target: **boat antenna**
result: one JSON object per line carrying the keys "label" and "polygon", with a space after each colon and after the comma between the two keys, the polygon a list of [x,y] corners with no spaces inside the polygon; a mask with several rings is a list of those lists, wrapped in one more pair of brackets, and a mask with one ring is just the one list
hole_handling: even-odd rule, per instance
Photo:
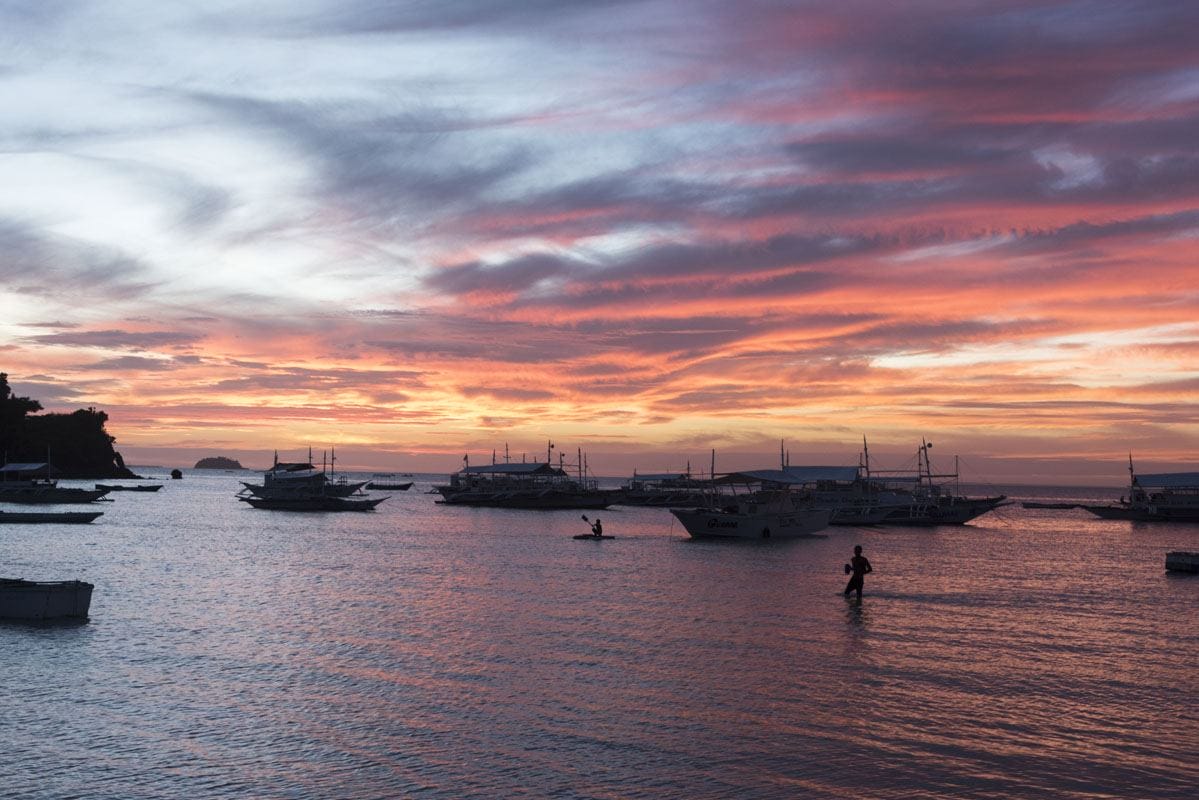
{"label": "boat antenna", "polygon": [[505,444],[505,463],[510,463],[509,449],[507,441]]}
{"label": "boat antenna", "polygon": [[551,452],[555,446],[552,442],[552,440],[547,440],[547,465],[551,463],[552,459]]}
{"label": "boat antenna", "polygon": [[331,447],[330,468],[330,476],[335,475],[335,464],[336,460],[335,451],[335,447]]}
{"label": "boat antenna", "polygon": [[710,478],[714,480],[715,472],[715,467],[716,451],[714,447],[711,452]]}

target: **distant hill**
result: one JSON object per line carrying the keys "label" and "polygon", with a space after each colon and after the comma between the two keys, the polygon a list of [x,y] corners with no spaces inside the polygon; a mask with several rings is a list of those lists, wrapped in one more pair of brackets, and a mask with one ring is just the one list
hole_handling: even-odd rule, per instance
{"label": "distant hill", "polygon": [[198,469],[245,469],[237,460],[224,457],[207,457],[198,460],[193,468]]}

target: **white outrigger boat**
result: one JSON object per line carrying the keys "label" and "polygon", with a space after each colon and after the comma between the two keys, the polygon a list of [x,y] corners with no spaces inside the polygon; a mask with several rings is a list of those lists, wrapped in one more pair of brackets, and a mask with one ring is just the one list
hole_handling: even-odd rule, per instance
{"label": "white outrigger boat", "polygon": [[671,508],[671,512],[692,538],[778,539],[823,538],[820,532],[829,526],[832,515],[832,510],[811,507],[808,494],[791,489],[799,483],[782,471],[756,471],[745,473],[730,473],[717,480],[728,484],[742,483],[746,484],[765,483],[773,488],[764,488],[745,495],[713,495],[713,504],[708,507],[691,509]]}

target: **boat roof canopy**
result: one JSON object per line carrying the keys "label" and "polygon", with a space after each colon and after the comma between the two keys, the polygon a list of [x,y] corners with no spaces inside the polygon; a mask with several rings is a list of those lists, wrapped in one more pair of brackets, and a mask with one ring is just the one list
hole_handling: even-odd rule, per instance
{"label": "boat roof canopy", "polygon": [[1136,475],[1136,483],[1143,487],[1180,488],[1199,487],[1199,472],[1188,472],[1184,473],[1167,473]]}
{"label": "boat roof canopy", "polygon": [[685,479],[690,476],[686,473],[634,473],[633,480],[648,481],[677,480]]}
{"label": "boat roof canopy", "polygon": [[717,483],[727,484],[734,483],[755,483],[760,482],[787,485],[809,484],[824,481],[852,482],[858,478],[858,467],[824,466],[789,466],[783,469],[749,470],[724,474],[716,479]]}
{"label": "boat roof canopy", "polygon": [[767,470],[754,470],[726,473],[716,478],[714,483],[721,484],[754,483],[774,483],[788,485],[797,485],[807,482],[806,480],[792,475],[782,470]]}
{"label": "boat roof canopy", "polygon": [[0,472],[7,473],[18,473],[44,471],[47,469],[48,465],[44,463],[9,463],[0,468]]}
{"label": "boat roof canopy", "polygon": [[830,481],[852,482],[858,478],[858,467],[828,466],[787,466],[784,471],[788,474],[801,479],[805,482]]}
{"label": "boat roof canopy", "polygon": [[519,463],[508,463],[479,466],[469,466],[462,469],[459,474],[498,474],[521,475],[566,475],[563,470],[548,463],[542,462],[523,462]]}

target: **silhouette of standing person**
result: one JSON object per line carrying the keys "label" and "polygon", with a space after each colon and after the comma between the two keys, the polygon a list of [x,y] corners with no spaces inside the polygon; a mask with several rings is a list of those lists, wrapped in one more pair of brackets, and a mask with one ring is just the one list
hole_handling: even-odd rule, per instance
{"label": "silhouette of standing person", "polygon": [[601,521],[597,518],[595,522],[592,526],[592,532],[595,537],[600,538],[603,536],[603,530]]}
{"label": "silhouette of standing person", "polygon": [[873,572],[872,567],[868,559],[861,555],[862,547],[858,544],[854,549],[854,554],[848,567],[852,571],[852,575],[844,591],[844,595],[847,597],[856,590],[858,600],[862,598],[864,575]]}

